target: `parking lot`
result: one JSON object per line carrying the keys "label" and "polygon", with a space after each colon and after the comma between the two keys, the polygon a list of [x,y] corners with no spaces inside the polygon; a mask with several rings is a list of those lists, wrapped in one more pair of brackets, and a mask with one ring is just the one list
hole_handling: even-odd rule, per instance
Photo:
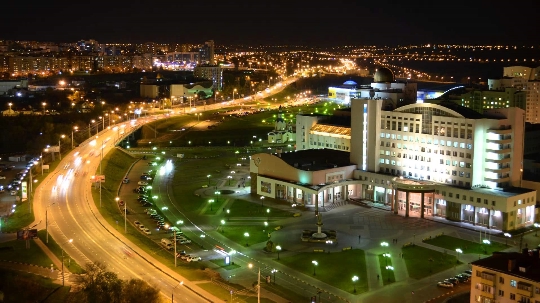
{"label": "parking lot", "polygon": [[[132,168],[124,180],[121,187],[118,202],[119,211],[124,211],[124,207],[127,207],[127,219],[129,223],[136,227],[137,231],[150,238],[165,250],[169,250],[172,256],[174,253],[174,242],[173,240],[176,234],[176,250],[178,253],[177,257],[181,260],[188,262],[199,261],[202,254],[209,253],[204,251],[177,227],[171,229],[172,225],[180,224],[179,222],[169,223],[163,215],[164,210],[156,208],[153,200],[152,189],[153,182],[156,177],[156,168],[150,160],[140,159]],[[166,239],[171,241],[172,245],[166,245],[162,239]]]}

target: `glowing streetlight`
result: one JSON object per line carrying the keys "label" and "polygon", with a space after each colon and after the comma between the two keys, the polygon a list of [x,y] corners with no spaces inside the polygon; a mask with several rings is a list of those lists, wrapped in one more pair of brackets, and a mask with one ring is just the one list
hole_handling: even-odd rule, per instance
{"label": "glowing streetlight", "polygon": [[212,205],[214,201],[214,199],[209,199],[208,201],[210,205],[211,209],[212,212],[213,210]]}
{"label": "glowing streetlight", "polygon": [[358,276],[353,276],[352,279],[354,287],[354,293],[356,293],[356,283],[358,280],[359,279]]}
{"label": "glowing streetlight", "polygon": [[223,233],[224,231],[225,220],[221,220],[222,230]]}
{"label": "glowing streetlight", "polygon": [[316,276],[316,267],[318,264],[318,262],[314,260],[312,261],[313,267],[313,275]]}
{"label": "glowing streetlight", "polygon": [[249,237],[249,233],[247,231],[246,233],[245,231],[244,236],[246,239],[246,246],[249,246],[248,241]]}
{"label": "glowing streetlight", "polygon": [[508,233],[504,233],[504,235],[506,238],[505,244],[507,247],[508,243],[507,245],[508,238],[511,238],[512,236],[512,235]]}
{"label": "glowing streetlight", "polygon": [[459,248],[456,249],[457,257],[457,261],[456,259],[457,263],[459,263],[459,254],[464,252]]}
{"label": "glowing streetlight", "polygon": [[207,175],[208,185],[209,187],[210,185],[210,179],[211,175]]}
{"label": "glowing streetlight", "polygon": [[280,245],[277,245],[276,248],[278,259],[279,260],[280,259],[279,254],[281,250],[282,249]]}

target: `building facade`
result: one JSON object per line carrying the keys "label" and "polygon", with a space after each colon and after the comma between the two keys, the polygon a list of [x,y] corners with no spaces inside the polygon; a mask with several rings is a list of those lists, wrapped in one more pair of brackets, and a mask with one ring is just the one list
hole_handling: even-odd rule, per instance
{"label": "building facade", "polygon": [[[511,230],[531,225],[535,222],[536,191],[522,188],[521,179],[524,139],[524,111],[518,108],[488,109],[483,116],[469,109],[451,104],[445,106],[428,103],[405,105],[393,110],[382,110],[383,99],[352,99],[351,113],[350,138],[344,137],[341,144],[327,126],[318,126],[318,116],[297,116],[297,125],[297,148],[299,153],[322,147],[327,153],[332,148],[349,155],[349,164],[355,166],[352,175],[343,173],[338,186],[331,183],[307,183],[308,190],[303,190],[303,204],[320,207],[327,201],[318,197],[322,190],[342,192],[341,197],[349,196],[376,201],[389,205],[394,213],[406,217],[438,217],[453,221],[466,222],[500,230]],[[253,179],[266,178],[265,182],[275,186],[270,180],[274,178],[291,186],[289,180],[295,180],[292,175],[281,175],[274,173],[270,176],[261,175],[261,165],[253,170]],[[259,194],[260,184],[255,184],[251,192]],[[345,149],[334,148],[333,145],[350,147]],[[332,174],[327,170],[323,170],[321,174]],[[326,139],[333,142],[327,146]]]}
{"label": "building facade", "polygon": [[504,303],[509,302],[537,303],[540,302],[540,261],[538,250],[532,250],[524,249],[523,253],[511,252],[496,252],[492,256],[476,261],[472,262],[471,291],[470,302],[485,303]]}

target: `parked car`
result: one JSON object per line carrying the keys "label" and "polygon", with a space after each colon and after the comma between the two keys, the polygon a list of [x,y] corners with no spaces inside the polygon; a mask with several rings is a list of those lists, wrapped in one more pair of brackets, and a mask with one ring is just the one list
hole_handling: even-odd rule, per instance
{"label": "parked car", "polygon": [[450,278],[443,280],[446,282],[453,283],[451,284],[456,285],[460,283],[458,279],[454,278]]}
{"label": "parked car", "polygon": [[142,224],[138,221],[134,221],[134,223],[137,227],[138,226]]}
{"label": "parked car", "polygon": [[142,230],[146,229],[145,228],[145,226],[141,224],[140,226],[139,224],[139,229]]}
{"label": "parked car", "polygon": [[447,288],[451,288],[455,286],[453,284],[449,282],[441,281],[442,282],[438,282],[437,285],[437,286]]}
{"label": "parked car", "polygon": [[145,181],[140,181],[139,180],[138,185],[143,186],[147,186],[149,183]]}
{"label": "parked car", "polygon": [[191,242],[191,240],[185,239],[181,240],[178,242],[181,244],[190,244]]}
{"label": "parked car", "polygon": [[2,175],[0,175],[0,179],[6,179],[6,176]]}
{"label": "parked car", "polygon": [[182,254],[180,258],[183,260],[185,260],[189,257],[192,257],[188,254],[184,254],[183,256]]}
{"label": "parked car", "polygon": [[146,214],[150,215],[152,214],[156,214],[156,210],[150,208],[146,208],[148,209],[145,209]]}
{"label": "parked car", "polygon": [[454,277],[461,283],[471,282],[470,281],[470,277],[466,275],[460,274],[459,274]]}
{"label": "parked car", "polygon": [[186,258],[186,261],[191,262],[199,261],[203,259],[200,257],[192,256],[188,256],[190,257]]}
{"label": "parked car", "polygon": [[151,231],[147,228],[146,228],[143,230],[145,234],[150,235],[151,233]]}
{"label": "parked car", "polygon": [[466,273],[470,275],[471,277],[472,275],[472,270],[465,270],[464,273]]}
{"label": "parked car", "polygon": [[179,258],[182,256],[185,256],[186,254],[187,253],[183,250],[181,251],[177,251],[177,253],[176,257]]}

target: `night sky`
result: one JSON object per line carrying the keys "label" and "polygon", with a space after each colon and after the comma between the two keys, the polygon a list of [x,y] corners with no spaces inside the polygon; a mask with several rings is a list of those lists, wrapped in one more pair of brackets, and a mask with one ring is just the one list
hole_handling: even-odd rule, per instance
{"label": "night sky", "polygon": [[378,0],[369,2],[364,0],[335,1],[275,1],[255,0],[215,1],[211,0],[141,1],[90,1],[65,0],[45,1],[32,0],[24,2],[10,1],[2,3],[1,28],[0,40],[29,40],[63,42],[94,39],[101,43],[139,43],[152,41],[162,43],[200,43],[212,39],[218,44],[330,46],[335,45],[400,45],[428,43],[485,44],[520,44],[533,45],[539,43],[540,22],[537,16],[538,3],[532,0],[512,2],[476,0],[462,1],[447,1],[442,5],[439,0],[414,1]]}

